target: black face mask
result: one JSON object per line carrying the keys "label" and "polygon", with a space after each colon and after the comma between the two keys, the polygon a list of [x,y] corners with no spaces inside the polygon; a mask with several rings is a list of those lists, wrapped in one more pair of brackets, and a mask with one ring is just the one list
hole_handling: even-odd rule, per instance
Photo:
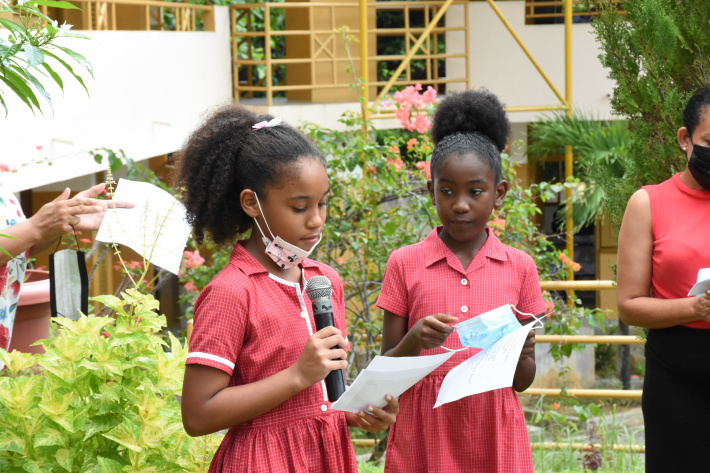
{"label": "black face mask", "polygon": [[706,190],[710,190],[710,148],[694,144],[693,145],[693,150],[688,164],[688,168],[695,180]]}

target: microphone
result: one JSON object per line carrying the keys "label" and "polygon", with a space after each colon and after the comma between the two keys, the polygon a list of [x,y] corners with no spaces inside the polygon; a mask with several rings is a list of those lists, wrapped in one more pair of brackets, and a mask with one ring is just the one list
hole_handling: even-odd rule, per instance
{"label": "microphone", "polygon": [[[332,285],[329,279],[324,276],[314,276],[307,281],[306,286],[306,292],[308,297],[312,302],[313,312],[317,331],[329,326],[334,326],[333,310],[331,302],[332,290]],[[325,381],[329,402],[336,402],[345,391],[345,384],[342,370],[338,369],[330,372],[325,379]],[[337,346],[330,348],[333,349],[337,348]]]}

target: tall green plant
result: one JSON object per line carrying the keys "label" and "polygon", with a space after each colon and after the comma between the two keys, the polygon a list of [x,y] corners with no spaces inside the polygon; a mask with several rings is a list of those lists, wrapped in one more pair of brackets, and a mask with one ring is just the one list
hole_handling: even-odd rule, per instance
{"label": "tall green plant", "polygon": [[0,0],[0,25],[8,31],[7,39],[0,38],[0,81],[7,87],[6,91],[0,88],[0,104],[4,107],[6,116],[9,112],[4,96],[8,89],[22,100],[33,112],[41,110],[38,96],[52,108],[51,98],[42,81],[55,82],[63,91],[64,85],[62,77],[53,69],[60,65],[89,92],[82,78],[75,73],[68,60],[74,61],[84,68],[93,76],[93,70],[90,62],[82,55],[64,46],[57,45],[57,40],[62,37],[89,39],[88,37],[68,32],[72,25],[60,25],[39,11],[40,6],[65,9],[78,9],[72,3],[59,0],[18,0],[14,5],[6,0]]}
{"label": "tall green plant", "polygon": [[[575,164],[575,175],[580,177],[580,183],[573,194],[573,217],[575,224],[575,230],[593,223],[602,216],[603,201],[607,194],[601,183],[625,179],[626,173],[625,167],[630,146],[630,135],[626,120],[618,120],[602,122],[577,111],[571,118],[562,113],[549,116],[531,124],[530,131],[531,144],[528,148],[528,155],[538,161],[544,161],[548,155],[563,154],[565,146],[572,146],[577,160]],[[561,209],[560,221],[564,220],[564,209]]]}
{"label": "tall green plant", "polygon": [[605,205],[611,215],[613,224],[618,230],[629,196],[643,185],[658,183],[685,168],[686,158],[679,150],[676,140],[677,129],[682,125],[682,111],[694,91],[708,84],[710,69],[710,29],[707,22],[710,17],[710,3],[703,0],[678,1],[674,0],[635,0],[622,2],[621,6],[627,14],[621,16],[612,2],[591,1],[599,11],[599,16],[592,24],[602,51],[600,58],[603,65],[609,69],[609,77],[616,82],[611,103],[615,111],[629,120],[631,135],[628,157],[623,163],[624,177],[608,176],[599,183],[608,193]]}

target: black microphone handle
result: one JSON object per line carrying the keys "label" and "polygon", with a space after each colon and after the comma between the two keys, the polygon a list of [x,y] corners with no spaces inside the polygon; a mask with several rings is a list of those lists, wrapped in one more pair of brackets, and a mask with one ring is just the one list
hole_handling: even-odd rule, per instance
{"label": "black microphone handle", "polygon": [[[332,371],[326,376],[325,381],[328,397],[328,399],[331,403],[337,401],[345,391],[345,384],[342,370],[338,369]],[[316,332],[328,326],[334,326],[334,322],[332,308],[329,301],[313,301],[314,311],[314,315],[316,326]],[[339,347],[335,346],[330,349],[335,349]]]}

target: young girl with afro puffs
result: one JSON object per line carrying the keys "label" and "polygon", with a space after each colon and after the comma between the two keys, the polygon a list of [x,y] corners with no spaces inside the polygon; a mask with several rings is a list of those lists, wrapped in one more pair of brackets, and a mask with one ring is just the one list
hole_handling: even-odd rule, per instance
{"label": "young girl with afro puffs", "polygon": [[[217,244],[229,243],[252,228],[251,236],[236,243],[227,266],[206,286],[195,303],[194,324],[185,371],[182,402],[183,423],[188,434],[195,436],[229,429],[210,466],[210,472],[357,472],[357,465],[347,426],[359,426],[372,433],[387,428],[395,421],[399,403],[389,395],[387,408],[369,407],[368,413],[346,414],[331,409],[323,380],[330,371],[345,369],[348,344],[345,334],[343,282],[330,267],[307,257],[320,240],[325,221],[329,187],[325,163],[315,146],[297,130],[268,115],[259,116],[240,105],[221,108],[192,134],[178,159],[177,184],[184,189],[184,202],[197,239],[210,238]],[[305,293],[305,281],[315,276],[326,276],[332,283],[335,327],[327,327],[314,333],[315,321]],[[270,242],[279,242],[289,253],[287,258],[267,249]]]}
{"label": "young girl with afro puffs", "polygon": [[[501,151],[505,148],[510,126],[500,101],[488,91],[481,90],[449,95],[439,104],[433,120],[432,134],[435,145],[431,161],[431,180],[426,184],[442,225],[436,228],[421,242],[395,251],[389,259],[377,305],[384,310],[382,354],[389,356],[413,356],[446,353],[442,347],[459,349],[463,347],[452,325],[508,304],[515,306],[519,312],[542,314],[545,309],[535,265],[530,255],[501,243],[487,226],[493,209],[501,205],[510,184],[501,178]],[[398,420],[390,431],[385,470],[391,473],[532,472],[532,459],[525,418],[516,393],[529,387],[535,376],[534,333],[530,330],[518,362],[512,388],[500,389],[471,396],[434,408],[442,381],[451,369],[476,353],[473,348],[459,352],[401,396]],[[523,325],[534,319],[517,316]]]}

